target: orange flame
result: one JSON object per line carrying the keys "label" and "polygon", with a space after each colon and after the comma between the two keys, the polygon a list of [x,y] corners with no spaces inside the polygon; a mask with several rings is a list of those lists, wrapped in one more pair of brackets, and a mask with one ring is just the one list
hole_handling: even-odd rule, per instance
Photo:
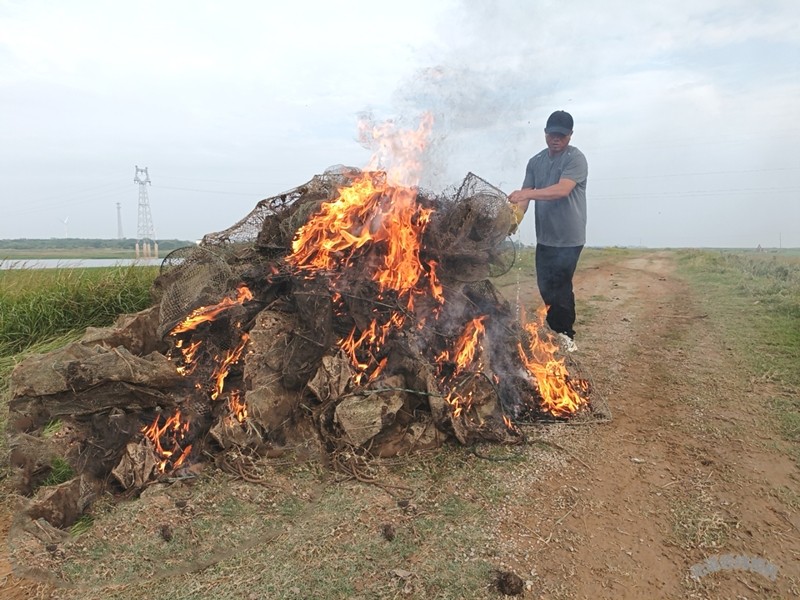
{"label": "orange flame", "polygon": [[452,352],[445,350],[437,357],[436,361],[440,363],[447,361],[454,362],[456,367],[453,375],[458,375],[471,365],[478,349],[480,340],[485,332],[484,322],[488,316],[483,315],[475,318],[466,324],[465,328],[454,345]]}
{"label": "orange flame", "polygon": [[[323,272],[333,274],[332,297],[335,304],[341,300],[341,290],[335,289],[336,273],[348,268],[369,268],[369,277],[378,285],[379,294],[390,290],[404,300],[407,311],[414,311],[414,296],[430,292],[440,305],[443,301],[443,291],[438,279],[434,262],[423,263],[420,257],[423,234],[430,221],[432,210],[421,206],[417,200],[417,190],[422,164],[419,158],[426,144],[433,122],[431,114],[425,114],[416,131],[402,131],[391,121],[378,126],[364,122],[360,140],[375,150],[369,166],[348,185],[339,189],[332,199],[322,204],[318,212],[297,231],[287,261],[296,268],[311,273]],[[376,378],[386,364],[375,358],[393,331],[401,329],[407,320],[403,311],[395,311],[371,322],[360,334],[356,328],[338,344],[349,357],[357,373],[354,379],[358,385],[371,370],[371,379]]]}
{"label": "orange flame", "polygon": [[453,417],[458,418],[461,414],[463,409],[462,400],[458,394],[454,393],[450,393],[445,397],[445,401],[452,407],[453,411]]}
{"label": "orange flame", "polygon": [[419,206],[416,201],[416,190],[411,188],[389,187],[384,173],[365,172],[349,186],[338,190],[338,197],[322,205],[319,212],[299,229],[292,244],[292,254],[286,259],[299,268],[313,272],[318,271],[334,272],[338,269],[351,266],[358,253],[372,252],[381,258],[370,277],[378,284],[380,291],[393,290],[402,295],[411,295],[424,275],[429,279],[431,288],[440,288],[433,265],[425,269],[420,259],[421,240],[432,211]]}
{"label": "orange flame", "polygon": [[220,362],[214,370],[211,377],[214,381],[214,388],[211,394],[211,399],[216,400],[222,392],[224,387],[224,382],[231,368],[240,358],[249,339],[249,335],[243,332],[241,341],[234,349],[227,352],[225,356]]}
{"label": "orange flame", "polygon": [[253,294],[246,285],[242,284],[237,289],[237,293],[235,298],[226,297],[219,303],[215,305],[194,309],[181,323],[171,330],[170,335],[174,335],[196,329],[202,323],[214,320],[220,313],[233,306],[242,304],[246,301],[253,299]]}
{"label": "orange flame", "polygon": [[359,140],[374,151],[366,171],[386,171],[390,184],[394,186],[411,187],[416,186],[419,182],[422,170],[422,154],[427,144],[434,122],[432,114],[425,112],[416,131],[401,129],[398,124],[390,120],[376,125],[369,119],[362,119],[359,123]]}
{"label": "orange flame", "polygon": [[201,340],[194,341],[184,348],[181,340],[177,340],[176,347],[180,350],[184,364],[177,367],[178,373],[183,376],[187,376],[194,372],[197,365],[195,359],[202,343]]}
{"label": "orange flame", "polygon": [[228,400],[228,408],[231,414],[239,423],[243,423],[248,418],[248,412],[246,402],[242,399],[241,399],[239,390],[233,390]]}
{"label": "orange flame", "polygon": [[408,297],[409,309],[413,306],[412,293],[425,275],[436,298],[441,299],[440,287],[433,262],[424,267],[420,259],[422,235],[430,220],[432,210],[421,207],[417,201],[417,190],[421,169],[420,155],[426,144],[432,125],[432,115],[425,114],[417,131],[402,131],[390,122],[364,129],[360,138],[375,149],[368,168],[349,185],[339,189],[335,198],[323,204],[317,214],[298,230],[292,244],[292,254],[286,259],[301,270],[331,272],[350,266],[357,257],[369,252],[377,263],[370,277],[379,284],[380,291],[393,290]]}
{"label": "orange flame", "polygon": [[461,372],[465,369],[473,362],[480,338],[484,335],[485,329],[483,323],[487,316],[480,316],[469,322],[456,344],[456,351],[454,361],[456,365],[455,375]]}
{"label": "orange flame", "polygon": [[[163,419],[163,415],[158,415],[150,426],[145,426],[141,430],[145,437],[154,443],[156,454],[159,458],[158,473],[164,473],[169,465],[173,471],[181,466],[185,461],[191,451],[192,445],[181,448],[180,443],[188,432],[189,428],[189,423],[188,419],[182,421],[180,409],[176,409],[174,413],[164,421],[163,426],[158,423]],[[167,438],[169,448],[163,448],[162,442],[163,437]]]}
{"label": "orange flame", "polygon": [[[181,443],[189,430],[189,421],[182,418],[180,409],[176,409],[175,413],[161,424],[163,417],[159,415],[151,425],[143,428],[142,432],[154,445],[156,454],[159,459],[158,472],[162,473],[179,468],[189,456],[192,446],[181,448]],[[234,297],[227,297],[215,305],[197,308],[169,333],[173,336],[194,330],[202,323],[212,321],[221,313],[227,309],[253,299],[253,294],[245,284],[239,284]],[[217,399],[223,390],[225,380],[232,366],[239,360],[249,338],[248,333],[243,333],[240,343],[221,359],[215,357],[218,363],[211,375],[213,382],[211,400]],[[186,345],[185,339],[176,339],[174,347],[180,352],[182,364],[175,368],[181,376],[190,376],[197,368],[197,357],[203,340],[196,340]],[[239,401],[238,394],[229,400],[229,407],[240,423],[247,415],[246,406],[243,401]],[[195,383],[195,389],[202,389],[201,383]],[[242,326],[236,322],[235,326],[238,330]]]}
{"label": "orange flame", "polygon": [[464,396],[452,389],[445,398],[445,400],[451,407],[453,411],[453,417],[457,418],[470,409],[473,403],[473,392],[470,391]]}
{"label": "orange flame", "polygon": [[529,373],[534,377],[537,388],[542,398],[542,410],[556,417],[564,417],[572,415],[589,402],[588,394],[589,388],[588,381],[570,376],[563,358],[556,358],[557,344],[549,332],[543,339],[539,334],[546,312],[546,307],[537,312],[539,323],[531,323],[524,326],[530,335],[531,341],[530,348],[526,349],[519,343],[518,348],[519,355]]}

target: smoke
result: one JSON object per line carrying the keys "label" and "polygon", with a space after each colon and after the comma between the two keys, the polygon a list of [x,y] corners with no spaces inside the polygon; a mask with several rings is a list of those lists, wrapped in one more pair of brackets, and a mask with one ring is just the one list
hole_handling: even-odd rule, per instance
{"label": "smoke", "polygon": [[[544,146],[543,130],[545,116],[560,106],[552,107],[554,91],[569,81],[560,65],[566,64],[574,48],[557,43],[560,35],[569,34],[577,26],[564,19],[562,11],[550,11],[555,2],[529,3],[470,2],[464,0],[442,18],[440,44],[430,50],[433,61],[402,82],[393,95],[393,108],[398,114],[409,115],[430,112],[435,120],[424,160],[423,186],[437,190],[456,184],[470,171],[509,191],[520,187],[527,159]],[[537,27],[547,14],[552,27]]]}
{"label": "smoke", "polygon": [[398,91],[396,100],[402,114],[426,111],[433,115],[433,126],[424,157],[423,186],[435,189],[440,189],[458,182],[470,171],[491,179],[484,171],[489,168],[493,174],[503,167],[515,166],[521,171],[519,152],[525,141],[525,102],[520,95],[504,92],[511,89],[496,74],[482,73],[465,66],[440,66],[423,69],[417,73],[414,79]]}

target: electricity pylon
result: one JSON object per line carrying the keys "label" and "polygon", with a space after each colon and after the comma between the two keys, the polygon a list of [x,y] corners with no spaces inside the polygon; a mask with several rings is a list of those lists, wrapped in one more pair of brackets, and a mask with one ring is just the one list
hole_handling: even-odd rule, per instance
{"label": "electricity pylon", "polygon": [[[139,184],[138,216],[138,220],[136,250],[136,257],[151,258],[158,258],[158,248],[155,238],[154,229],[146,186],[151,184],[148,172],[148,167],[140,168],[136,164],[134,183]],[[140,174],[144,174],[144,179],[140,178]]]}

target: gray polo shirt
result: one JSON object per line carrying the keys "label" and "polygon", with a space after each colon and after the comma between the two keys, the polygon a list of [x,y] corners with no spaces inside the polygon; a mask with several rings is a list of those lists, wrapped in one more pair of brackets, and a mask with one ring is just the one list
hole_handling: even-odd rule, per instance
{"label": "gray polo shirt", "polygon": [[569,144],[560,154],[550,158],[547,148],[530,159],[527,165],[523,188],[544,188],[557,183],[563,178],[575,181],[576,185],[568,196],[556,200],[542,201],[535,201],[535,223],[537,243],[550,246],[561,247],[580,246],[585,245],[585,236],[587,216],[586,203],[586,190],[588,167],[586,159],[582,152]]}

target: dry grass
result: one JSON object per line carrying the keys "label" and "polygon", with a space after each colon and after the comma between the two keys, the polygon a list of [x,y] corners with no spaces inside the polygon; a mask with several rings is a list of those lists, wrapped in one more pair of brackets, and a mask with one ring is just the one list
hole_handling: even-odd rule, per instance
{"label": "dry grass", "polygon": [[724,511],[719,509],[713,492],[714,482],[710,475],[698,472],[682,484],[680,493],[673,496],[670,513],[676,544],[687,550],[717,550],[725,546],[732,523],[724,516]]}
{"label": "dry grass", "polygon": [[[487,447],[477,453],[450,445],[430,454],[371,463],[371,474],[392,488],[341,480],[317,463],[290,464],[265,461],[258,467],[266,485],[246,484],[212,468],[194,480],[150,487],[140,498],[119,504],[101,502],[92,510],[93,524],[81,535],[58,543],[56,550],[19,528],[10,537],[13,560],[20,570],[59,586],[52,598],[110,599],[138,597],[205,598],[391,598],[407,596],[423,598],[497,598],[491,587],[493,569],[514,564],[522,547],[498,535],[500,521],[507,517],[509,507],[526,501],[526,491],[544,472],[563,466],[565,458],[553,445],[529,445],[518,447]],[[552,427],[537,433],[547,439],[560,434]]]}

